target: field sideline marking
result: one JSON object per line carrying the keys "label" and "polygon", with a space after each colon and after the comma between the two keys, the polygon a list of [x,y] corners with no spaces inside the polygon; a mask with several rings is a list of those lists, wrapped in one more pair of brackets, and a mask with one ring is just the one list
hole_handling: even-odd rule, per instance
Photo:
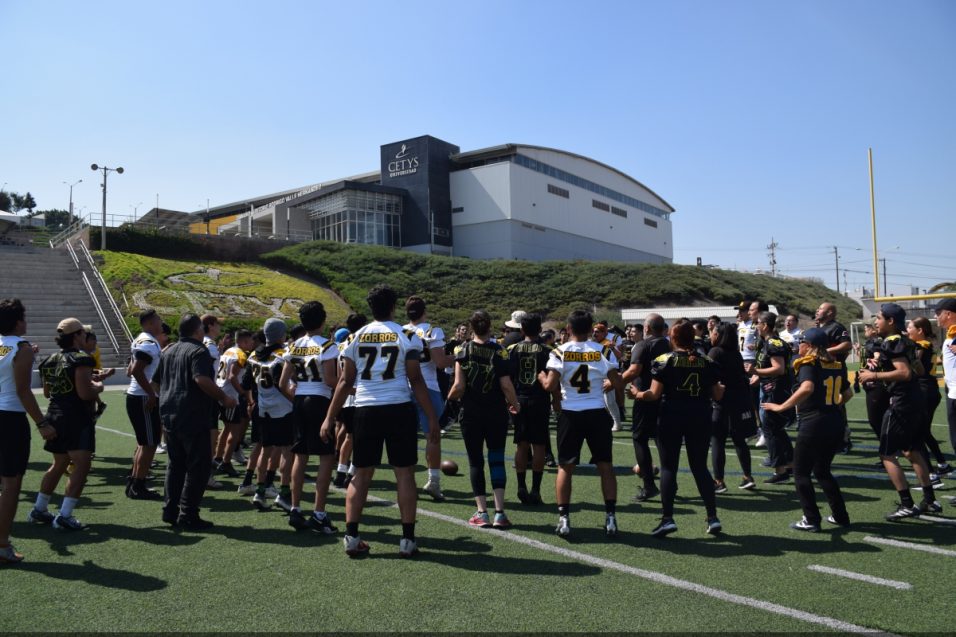
{"label": "field sideline marking", "polygon": [[838,576],[868,583],[890,587],[899,590],[910,590],[913,588],[911,584],[904,582],[876,577],[835,568],[818,565],[808,565],[807,569],[813,571],[826,574]]}
{"label": "field sideline marking", "polygon": [[867,542],[921,551],[945,556],[956,557],[956,551],[944,549],[932,546],[896,540],[874,536],[867,536],[862,539]]}
{"label": "field sideline marking", "polygon": [[96,428],[105,431],[132,438],[135,438],[135,435],[127,432],[124,432],[109,428],[98,425],[96,425]]}
{"label": "field sideline marking", "polygon": [[[574,550],[553,545],[510,532],[503,532],[491,529],[476,529],[470,526],[467,521],[443,514],[424,509],[418,508],[417,513],[422,516],[432,518],[474,531],[487,533],[496,538],[510,541],[576,561],[634,576],[660,584],[704,595],[723,601],[741,605],[773,613],[846,632],[859,633],[870,633],[879,632],[883,635],[890,635],[877,629],[869,628],[832,618],[745,596],[735,594],[677,578],[658,572],[637,568]],[[385,499],[369,495],[368,500],[397,507],[397,505]]]}

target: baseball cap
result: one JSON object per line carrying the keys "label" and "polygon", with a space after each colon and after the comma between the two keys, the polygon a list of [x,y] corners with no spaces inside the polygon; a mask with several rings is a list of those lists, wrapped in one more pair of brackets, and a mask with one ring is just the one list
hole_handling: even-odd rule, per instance
{"label": "baseball cap", "polygon": [[937,303],[935,307],[935,311],[937,314],[945,310],[945,311],[956,312],[956,298],[944,298]]}
{"label": "baseball cap", "polygon": [[266,320],[263,327],[263,331],[266,338],[267,343],[271,344],[279,342],[283,340],[287,332],[287,326],[283,321],[277,318],[271,318]]}
{"label": "baseball cap", "polygon": [[84,331],[84,326],[77,318],[68,318],[61,320],[57,326],[57,332],[60,334],[72,334],[80,331]]}
{"label": "baseball cap", "polygon": [[815,347],[822,348],[826,348],[829,344],[829,338],[827,334],[823,329],[817,328],[811,328],[805,331],[804,331],[801,337],[802,342],[805,342]]}
{"label": "baseball cap", "polygon": [[341,343],[348,338],[350,333],[348,329],[343,327],[338,329],[334,334],[333,339],[336,343]]}
{"label": "baseball cap", "polygon": [[906,312],[902,307],[895,303],[885,303],[881,305],[881,312],[884,318],[893,320],[894,324],[902,330],[905,326],[905,322]]}
{"label": "baseball cap", "polygon": [[514,329],[521,329],[521,321],[527,318],[528,314],[524,311],[519,310],[511,313],[511,319],[505,322],[505,326]]}

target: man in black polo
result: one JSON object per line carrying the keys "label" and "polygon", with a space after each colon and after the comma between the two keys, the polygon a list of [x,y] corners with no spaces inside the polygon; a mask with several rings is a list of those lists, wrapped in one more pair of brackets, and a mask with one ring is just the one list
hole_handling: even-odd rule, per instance
{"label": "man in black polo", "polygon": [[[847,328],[840,323],[836,321],[837,309],[833,303],[823,302],[816,311],[815,319],[819,327],[826,332],[829,342],[827,350],[836,360],[844,364],[852,348],[852,342]],[[846,406],[841,404],[841,411],[845,427],[843,454],[847,453],[852,449],[852,445],[846,413]]]}
{"label": "man in black polo", "polygon": [[[643,485],[633,500],[637,502],[643,502],[658,494],[659,490],[655,483],[654,468],[648,440],[656,435],[660,401],[649,402],[635,401],[633,405],[633,422],[632,437],[636,460],[639,467]],[[624,381],[632,383],[631,394],[650,389],[651,379],[651,364],[657,357],[672,351],[666,336],[666,323],[659,314],[651,314],[646,317],[644,333],[646,338],[634,346],[631,352],[630,365],[623,375]]]}
{"label": "man in black polo", "polygon": [[209,478],[211,465],[211,443],[209,433],[210,414],[218,407],[217,402],[227,409],[236,406],[236,400],[222,391],[215,383],[212,357],[202,341],[204,334],[201,319],[196,314],[185,314],[179,324],[180,339],[163,352],[153,380],[159,387],[159,414],[166,436],[169,461],[165,483],[165,503],[162,516],[163,522],[193,530],[204,530],[213,525],[199,517],[199,506]]}

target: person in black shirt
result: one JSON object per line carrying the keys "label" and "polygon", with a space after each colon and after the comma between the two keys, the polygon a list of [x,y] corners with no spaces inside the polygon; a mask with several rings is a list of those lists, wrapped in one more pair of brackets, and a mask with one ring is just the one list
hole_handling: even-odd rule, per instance
{"label": "person in black shirt", "polygon": [[[46,417],[56,431],[56,437],[46,442],[44,448],[53,454],[53,462],[43,477],[34,507],[29,516],[30,521],[42,524],[52,524],[54,528],[69,531],[77,531],[87,528],[73,514],[91,468],[92,455],[95,450],[95,400],[103,388],[103,384],[94,380],[95,359],[83,350],[86,345],[87,333],[79,319],[69,318],[58,323],[56,342],[62,350],[49,356],[40,363],[39,369],[45,396],[50,399]],[[63,474],[72,461],[73,467],[58,513],[55,517],[47,511],[47,505]]]}
{"label": "person in black shirt", "polygon": [[796,374],[797,389],[784,403],[767,402],[760,405],[766,412],[777,413],[785,412],[800,405],[801,419],[794,452],[793,469],[796,488],[803,511],[803,519],[790,525],[794,530],[818,532],[822,520],[811,479],[811,472],[827,497],[831,511],[828,521],[841,526],[849,525],[849,518],[839,486],[831,471],[832,460],[843,439],[843,423],[840,406],[853,397],[853,391],[849,384],[845,365],[827,352],[829,341],[826,333],[819,328],[811,328],[804,333],[798,357],[793,364]]}
{"label": "person in black shirt", "polygon": [[936,410],[941,401],[940,388],[936,377],[934,357],[935,353],[932,341],[935,337],[931,323],[924,317],[918,317],[907,323],[907,335],[915,343],[917,355],[922,369],[922,374],[918,376],[917,381],[925,402],[926,413],[924,435],[925,447],[923,451],[925,457],[929,462],[930,452],[938,464],[936,473],[931,472],[931,480],[935,487],[942,483],[939,476],[950,473],[952,469],[947,462],[939,444],[932,433],[932,420]]}
{"label": "person in black shirt", "polygon": [[662,521],[651,533],[656,537],[663,537],[677,530],[673,517],[673,506],[677,488],[677,473],[682,443],[686,444],[688,462],[706,509],[708,534],[717,534],[723,529],[717,515],[713,478],[706,466],[711,427],[711,400],[721,400],[724,388],[719,382],[717,366],[708,358],[700,355],[694,348],[694,331],[690,322],[676,324],[671,330],[670,337],[673,351],[655,358],[652,364],[650,389],[636,392],[635,401],[661,402],[657,441],[661,459],[661,485]]}
{"label": "person in black shirt", "polygon": [[[545,450],[549,435],[549,420],[554,397],[543,388],[542,383],[547,377],[547,364],[552,348],[542,344],[538,337],[541,327],[541,320],[538,315],[530,314],[521,320],[521,330],[524,340],[507,348],[510,376],[521,409],[513,416],[514,432],[514,442],[517,447],[515,454],[515,466],[518,483],[518,500],[524,504],[541,504],[540,488],[545,464]],[[529,449],[531,453],[532,475],[532,487],[530,493],[527,488],[526,477]]]}
{"label": "person in black shirt", "polygon": [[[861,383],[861,375],[858,371],[855,381],[861,385],[864,392],[868,423],[879,441],[882,425],[882,418],[889,405],[889,399],[885,386],[882,382],[873,381]],[[865,341],[862,346],[860,371],[867,370],[874,371],[879,368],[880,350],[882,346],[882,340],[873,324],[865,324],[864,329]],[[883,464],[880,460],[877,465],[882,468]]]}
{"label": "person in black shirt", "polygon": [[[890,404],[883,416],[879,451],[885,468],[900,498],[897,510],[885,516],[888,521],[895,521],[929,512],[940,512],[942,507],[936,502],[930,479],[928,464],[921,451],[925,415],[924,400],[917,381],[921,371],[914,344],[902,331],[905,324],[905,311],[896,303],[884,303],[876,317],[876,327],[882,339],[878,371],[861,371],[860,382],[883,381],[886,385]],[[918,506],[914,504],[906,477],[897,458],[898,453],[904,455],[911,463],[923,490],[923,500]]]}
{"label": "person in black shirt", "polygon": [[[477,310],[469,320],[475,337],[456,349],[455,379],[448,398],[462,400],[461,430],[469,460],[471,483],[478,511],[468,520],[471,526],[505,528],[512,526],[504,510],[504,495],[506,484],[504,453],[508,424],[508,413],[517,414],[520,408],[509,374],[508,353],[501,345],[489,341],[491,319],[487,312]],[[488,447],[488,462],[496,513],[493,522],[489,519],[484,468],[484,445]]]}
{"label": "person in black shirt", "polygon": [[[852,342],[847,328],[840,323],[836,321],[837,309],[833,303],[825,302],[818,307],[815,315],[815,319],[818,325],[828,335],[828,351],[835,360],[845,363],[852,349]],[[847,419],[845,406],[841,406],[840,410],[844,423],[844,438],[843,453],[848,453],[852,448],[849,425]]]}
{"label": "person in black shirt", "polygon": [[711,342],[707,326],[707,321],[700,319],[691,321],[695,331],[694,347],[703,355],[707,356],[711,346]]}
{"label": "person in black shirt", "polygon": [[714,402],[712,417],[711,452],[716,494],[728,491],[724,479],[726,441],[729,435],[732,439],[743,474],[739,488],[749,490],[755,488],[756,484],[752,475],[751,456],[747,438],[757,434],[757,428],[751,394],[739,349],[737,326],[732,323],[722,323],[711,332],[713,345],[708,355],[718,367],[721,381],[725,387],[722,399]]}
{"label": "person in black shirt", "polygon": [[[656,436],[659,411],[659,402],[643,402],[635,400],[632,409],[632,441],[636,460],[643,483],[633,500],[637,502],[643,502],[657,495],[659,491],[655,483],[654,465],[649,446],[649,439]],[[635,399],[639,392],[650,389],[652,361],[672,350],[666,336],[666,323],[659,314],[649,314],[645,322],[645,338],[634,346],[631,352],[630,365],[622,375],[623,381],[632,383],[630,393]]]}
{"label": "person in black shirt", "polygon": [[192,530],[202,530],[211,527],[212,523],[199,518],[199,505],[207,484],[212,461],[209,431],[209,416],[217,407],[217,402],[226,408],[236,407],[237,401],[223,392],[215,383],[212,358],[202,341],[204,334],[201,319],[196,314],[185,314],[179,324],[180,339],[163,352],[152,382],[159,385],[159,413],[166,435],[169,460],[165,482],[165,502],[161,519],[169,524]]}
{"label": "person in black shirt", "polygon": [[[778,337],[775,332],[776,314],[768,311],[760,313],[757,319],[757,327],[760,337],[754,367],[752,371],[751,384],[760,386],[761,403],[774,403],[779,404],[785,402],[791,393],[792,377],[790,371],[791,350],[788,344]],[[762,410],[760,414],[764,434],[767,439],[767,449],[775,474],[764,482],[774,484],[786,481],[791,475],[790,467],[793,453],[792,443],[785,428],[787,424],[792,418],[791,412],[769,412]]]}

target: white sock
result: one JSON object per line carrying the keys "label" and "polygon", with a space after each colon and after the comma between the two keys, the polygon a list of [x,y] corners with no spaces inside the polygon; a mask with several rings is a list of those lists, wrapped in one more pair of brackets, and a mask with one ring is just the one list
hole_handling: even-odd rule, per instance
{"label": "white sock", "polygon": [[34,508],[39,511],[45,512],[48,510],[48,506],[51,496],[51,495],[41,493],[43,492],[38,492]]}
{"label": "white sock", "polygon": [[349,467],[345,464],[339,463],[337,466],[337,472],[344,473],[348,471]]}
{"label": "white sock", "polygon": [[440,469],[434,469],[428,468],[428,477],[430,481],[436,482],[436,483],[440,481]]}
{"label": "white sock", "polygon": [[63,517],[67,518],[71,517],[78,500],[77,498],[68,497],[64,497],[61,505],[59,510],[59,514]]}
{"label": "white sock", "polygon": [[316,519],[320,521],[326,518],[327,516],[326,512],[322,511],[316,511],[313,511],[313,515]]}
{"label": "white sock", "polygon": [[351,463],[348,469],[348,474],[354,476],[356,471],[355,465]]}

